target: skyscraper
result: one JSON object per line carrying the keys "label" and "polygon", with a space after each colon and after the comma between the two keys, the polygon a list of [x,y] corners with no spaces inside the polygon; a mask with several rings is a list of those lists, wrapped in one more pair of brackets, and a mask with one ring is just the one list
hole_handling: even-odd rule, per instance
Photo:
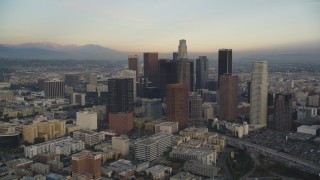
{"label": "skyscraper", "polygon": [[178,67],[178,62],[173,60],[167,59],[160,59],[159,62],[159,77],[160,97],[163,98],[166,96],[166,90],[167,84],[174,84],[178,83],[178,73],[177,75]]}
{"label": "skyscraper", "polygon": [[230,74],[224,74],[220,76],[220,78],[219,97],[219,103],[220,107],[219,114],[219,119],[231,122],[235,121],[237,117],[237,108],[238,104],[237,100],[238,94],[238,77]]}
{"label": "skyscraper", "polygon": [[99,179],[101,176],[101,154],[88,151],[82,151],[84,152],[78,153],[72,156],[72,177],[76,178],[80,176],[84,176],[88,177],[85,179]]}
{"label": "skyscraper", "polygon": [[155,53],[147,52],[145,53],[144,54],[144,77],[149,79],[148,80],[151,82],[151,86],[156,87],[160,86],[159,85],[159,74],[158,57],[158,53]]}
{"label": "skyscraper", "polygon": [[220,86],[219,81],[220,83],[220,76],[224,74],[232,74],[232,49],[219,49],[218,56],[218,87]]}
{"label": "skyscraper", "polygon": [[200,56],[196,61],[196,89],[202,89],[206,88],[206,84],[208,79],[208,60],[206,56]]}
{"label": "skyscraper", "polygon": [[178,60],[179,55],[178,52],[173,52],[173,58],[172,56],[173,60]]}
{"label": "skyscraper", "polygon": [[129,70],[133,70],[136,71],[136,81],[140,80],[139,79],[139,62],[138,57],[139,59],[138,55],[131,55],[129,56],[128,57],[128,68]]}
{"label": "skyscraper", "polygon": [[252,65],[251,83],[250,102],[250,127],[254,129],[266,127],[267,123],[267,109],[268,87],[268,68],[267,61],[255,61]]}
{"label": "skyscraper", "polygon": [[178,83],[186,84],[188,88],[188,91],[193,91],[194,89],[194,62],[191,60],[179,60],[177,61],[178,65]]}
{"label": "skyscraper", "polygon": [[78,85],[80,80],[80,74],[78,73],[66,73],[65,76],[65,85],[70,87],[74,87]]}
{"label": "skyscraper", "polygon": [[185,39],[181,39],[179,42],[178,51],[178,56],[179,60],[184,60],[188,59],[187,50],[186,40]]}
{"label": "skyscraper", "polygon": [[137,95],[136,80],[136,71],[132,70],[122,70],[120,71],[119,72],[119,76],[123,78],[132,78],[133,80],[133,92],[134,102],[136,99]]}
{"label": "skyscraper", "polygon": [[112,113],[123,112],[132,112],[133,110],[133,78],[112,78],[108,80],[108,91],[109,95],[108,102],[108,109],[107,107],[108,112],[114,112]]}
{"label": "skyscraper", "polygon": [[290,131],[292,127],[292,99],[291,94],[276,94],[275,99],[274,107],[273,126],[274,129],[280,131]]}
{"label": "skyscraper", "polygon": [[179,130],[183,129],[187,127],[188,113],[188,89],[186,85],[184,84],[168,84],[167,87],[167,119],[168,121],[177,122],[179,123]]}
{"label": "skyscraper", "polygon": [[64,98],[65,94],[65,85],[64,81],[57,80],[53,80],[51,81],[44,81],[44,88],[45,98]]}
{"label": "skyscraper", "polygon": [[195,125],[197,126],[203,123],[203,119],[202,104],[202,100],[201,95],[195,92],[190,92],[188,96],[188,123],[191,125]]}

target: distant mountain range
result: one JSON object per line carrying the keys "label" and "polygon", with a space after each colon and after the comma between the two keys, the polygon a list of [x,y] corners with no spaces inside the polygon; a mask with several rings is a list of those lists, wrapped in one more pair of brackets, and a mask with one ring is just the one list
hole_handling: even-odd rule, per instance
{"label": "distant mountain range", "polygon": [[[126,60],[128,56],[133,53],[125,52],[120,51],[93,44],[89,44],[81,46],[75,45],[62,45],[51,43],[24,43],[26,44],[14,45],[0,44],[0,58],[38,59],[64,59],[87,60]],[[233,55],[234,60],[240,62],[250,62],[250,61],[263,59],[272,62],[315,62],[320,63],[320,43],[316,43],[309,46],[299,47],[292,47],[285,49],[281,48],[271,49],[264,49],[241,52],[234,50]],[[195,59],[199,56],[207,56],[211,60],[217,60],[217,52],[207,53],[188,53],[190,59]],[[172,53],[159,53],[159,58],[172,58]],[[140,58],[140,62],[142,62],[143,57],[141,52],[133,54],[138,54]]]}
{"label": "distant mountain range", "polygon": [[27,44],[15,45],[8,45],[0,44],[0,57],[7,58],[12,58],[35,59],[81,59],[104,60],[110,60],[127,59],[128,56],[127,53],[118,51],[113,49],[103,47],[99,45],[89,44],[81,46],[73,45],[62,46],[62,45],[47,43],[25,43]]}

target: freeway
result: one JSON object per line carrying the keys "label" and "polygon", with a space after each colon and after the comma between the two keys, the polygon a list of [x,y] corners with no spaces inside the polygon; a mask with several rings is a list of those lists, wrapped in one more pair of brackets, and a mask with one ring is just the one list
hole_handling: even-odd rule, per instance
{"label": "freeway", "polygon": [[259,153],[263,154],[268,155],[279,160],[285,160],[283,161],[299,168],[303,168],[305,170],[315,174],[319,174],[320,176],[320,166],[318,166],[312,163],[302,160],[290,155],[259,145],[249,142],[245,140],[238,139],[226,136],[227,142],[227,144],[232,145],[238,147],[246,147],[246,148]]}

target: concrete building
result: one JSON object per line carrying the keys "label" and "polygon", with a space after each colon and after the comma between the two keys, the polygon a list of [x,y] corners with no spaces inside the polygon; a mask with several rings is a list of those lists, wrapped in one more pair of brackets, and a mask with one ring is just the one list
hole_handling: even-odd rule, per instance
{"label": "concrete building", "polygon": [[179,129],[183,129],[187,127],[188,125],[187,121],[188,119],[188,90],[186,85],[184,84],[168,84],[167,87],[167,120],[173,122],[178,122],[179,124]]}
{"label": "concrete building", "polygon": [[155,127],[155,134],[160,133],[166,134],[170,134],[170,135],[174,134],[178,132],[178,122],[164,122],[162,123],[156,124]]}
{"label": "concrete building", "polygon": [[156,159],[162,156],[164,152],[168,151],[172,146],[172,135],[164,134],[156,134],[146,138],[137,140],[134,145],[134,155],[137,160],[144,161],[151,161]]}
{"label": "concrete building", "polygon": [[101,176],[101,155],[99,154],[95,154],[89,151],[83,151],[80,153],[76,154],[72,156],[72,177],[76,178],[79,176],[85,175],[87,178],[94,179],[99,179]]}
{"label": "concrete building", "polygon": [[76,124],[80,126],[82,128],[80,129],[89,130],[97,130],[97,113],[93,112],[86,111],[76,112]]}
{"label": "concrete building", "polygon": [[112,149],[114,149],[120,151],[122,156],[126,156],[130,153],[129,152],[130,139],[128,139],[128,138],[124,136],[119,136],[121,137],[112,137]]}
{"label": "concrete building", "polygon": [[202,178],[198,176],[196,176],[187,172],[181,172],[175,175],[170,177],[170,180],[202,180]]}
{"label": "concrete building", "polygon": [[209,165],[216,164],[217,156],[217,151],[208,149],[199,149],[183,147],[175,147],[177,148],[173,148],[169,155],[172,158],[182,160],[198,160],[203,164]]}
{"label": "concrete building", "polygon": [[50,171],[54,172],[58,172],[63,169],[64,165],[63,162],[58,161],[60,160],[50,160],[52,161],[48,161],[47,164],[49,165],[50,169]]}
{"label": "concrete building", "polygon": [[90,73],[89,76],[89,84],[92,85],[97,85],[97,73]]}
{"label": "concrete building", "polygon": [[60,156],[59,154],[51,153],[43,153],[39,154],[34,157],[34,161],[37,162],[45,164],[47,164],[48,161],[52,161],[55,160],[60,161]]}
{"label": "concrete building", "polygon": [[85,106],[86,103],[85,99],[86,95],[81,93],[72,93],[71,100],[71,104],[74,105],[78,105]]}
{"label": "concrete building", "polygon": [[273,129],[280,131],[291,131],[292,127],[292,99],[291,94],[276,94],[274,106],[273,121]]}
{"label": "concrete building", "polygon": [[23,140],[29,143],[34,143],[35,138],[42,137],[47,141],[47,140],[63,136],[66,134],[66,121],[62,120],[54,120],[46,121],[38,120],[34,120],[32,124],[24,125],[23,126]]}
{"label": "concrete building", "polygon": [[302,125],[298,127],[297,130],[298,133],[303,133],[313,135],[319,135],[320,133],[320,125],[310,125],[312,126],[306,125]]}
{"label": "concrete building", "polygon": [[252,129],[263,128],[267,126],[267,109],[268,87],[268,68],[267,61],[255,61],[252,65],[251,81],[250,106],[250,126]]}
{"label": "concrete building", "polygon": [[217,175],[219,170],[216,166],[203,164],[200,162],[196,160],[192,160],[185,163],[184,164],[184,170],[187,172],[198,175],[207,177],[211,177],[212,178]]}
{"label": "concrete building", "polygon": [[65,94],[65,85],[64,81],[57,80],[53,80],[51,81],[45,81],[44,84],[44,88],[45,98],[49,98],[47,99],[54,98],[64,98]]}
{"label": "concrete building", "polygon": [[144,77],[149,79],[148,80],[151,82],[151,86],[154,87],[159,87],[159,72],[158,57],[158,53],[154,52],[145,52],[144,55]]}
{"label": "concrete building", "polygon": [[116,178],[119,179],[129,179],[129,177],[134,175],[135,168],[135,164],[134,166],[131,161],[122,159],[119,159],[118,161],[108,164],[110,165],[106,168],[111,171],[114,172]]}
{"label": "concrete building", "polygon": [[220,76],[224,74],[232,74],[232,49],[219,49],[218,54],[218,87],[220,87]]}
{"label": "concrete building", "polygon": [[18,159],[11,160],[6,162],[6,166],[13,169],[26,169],[30,167],[33,163],[33,160],[22,158]]}
{"label": "concrete building", "polygon": [[197,58],[196,61],[196,89],[204,89],[206,88],[206,84],[208,79],[208,74],[209,70],[208,68],[209,66],[207,56],[199,56],[198,60]]}
{"label": "concrete building", "polygon": [[236,120],[238,114],[237,110],[238,102],[238,76],[234,76],[230,74],[221,74],[220,76],[219,91],[219,107],[220,105],[219,112],[219,119],[221,120],[225,120],[231,122],[235,121],[235,118]]}
{"label": "concrete building", "polygon": [[156,165],[152,167],[151,167],[144,171],[148,174],[152,174],[153,179],[164,179],[165,177],[170,175],[172,171],[172,168],[170,167],[165,166],[161,165]]}
{"label": "concrete building", "polygon": [[187,48],[186,41],[185,39],[181,39],[179,42],[178,51],[178,59],[180,60],[184,60],[188,59]]}
{"label": "concrete building", "polygon": [[188,95],[188,124],[193,125],[199,125],[203,123],[202,99],[200,94],[199,94],[195,92],[190,92]]}
{"label": "concrete building", "polygon": [[311,95],[313,96],[308,96],[307,99],[307,105],[313,107],[318,107],[319,105],[319,95]]}
{"label": "concrete building", "polygon": [[135,71],[136,73],[136,81],[140,80],[139,79],[139,56],[137,55],[129,55],[128,58],[128,69],[131,70]]}
{"label": "concrete building", "polygon": [[111,113],[110,111],[109,116],[109,129],[114,130],[117,134],[121,135],[122,134],[126,134],[133,130],[133,113],[131,112],[125,112]]}
{"label": "concrete building", "polygon": [[84,142],[86,146],[92,146],[96,144],[101,143],[104,139],[105,141],[105,136],[103,132],[97,132],[86,130],[78,130],[80,131],[75,131],[73,134],[73,138],[76,140],[80,140]]}
{"label": "concrete building", "polygon": [[202,109],[203,119],[206,121],[210,120],[209,119],[213,120],[215,118],[214,113],[214,107],[209,103],[205,103],[202,105]]}
{"label": "concrete building", "polygon": [[47,142],[46,142],[28,146],[25,147],[24,150],[25,157],[29,158],[33,158],[35,156],[39,154],[46,153],[51,153],[69,155],[73,153],[73,152],[77,152],[83,150],[84,148],[84,142],[76,140],[71,139],[73,138],[68,137],[66,138],[55,139]]}
{"label": "concrete building", "polygon": [[37,174],[43,174],[43,175],[48,173],[50,172],[50,168],[49,165],[44,164],[40,163],[34,163],[36,164],[32,164],[31,167],[31,171]]}

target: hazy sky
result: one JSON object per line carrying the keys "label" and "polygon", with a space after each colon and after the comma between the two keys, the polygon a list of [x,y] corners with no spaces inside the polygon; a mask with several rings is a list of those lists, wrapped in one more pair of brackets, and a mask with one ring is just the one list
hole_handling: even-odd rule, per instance
{"label": "hazy sky", "polygon": [[214,51],[219,48],[229,48],[243,50],[264,47],[284,46],[288,45],[313,42],[320,42],[320,0],[202,0],[104,0],[0,0],[0,43],[11,44],[16,44],[28,42],[50,42],[62,44],[99,44],[103,46],[124,51],[150,51],[167,52],[176,50],[179,39],[186,38],[189,51],[200,52]]}

